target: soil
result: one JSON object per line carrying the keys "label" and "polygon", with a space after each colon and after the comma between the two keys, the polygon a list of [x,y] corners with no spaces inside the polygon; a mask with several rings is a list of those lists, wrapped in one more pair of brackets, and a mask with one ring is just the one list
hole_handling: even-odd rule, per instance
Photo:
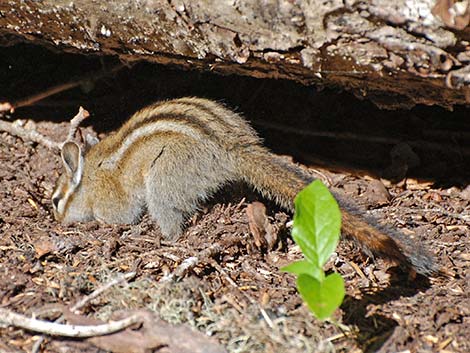
{"label": "soil", "polygon": [[[302,256],[290,237],[287,223],[292,216],[243,185],[229,185],[188,221],[188,228],[178,242],[167,242],[161,235],[157,226],[147,216],[137,225],[105,225],[94,222],[65,226],[57,223],[51,214],[50,195],[61,166],[58,154],[40,145],[0,132],[0,307],[44,319],[57,319],[57,308],[73,304],[120,273],[137,272],[136,277],[127,283],[114,286],[80,310],[80,315],[105,320],[120,309],[149,309],[171,324],[183,323],[213,337],[231,352],[470,352],[470,214],[469,127],[468,110],[458,107],[453,113],[430,107],[419,107],[411,111],[381,111],[344,93],[320,91],[283,81],[261,80],[177,71],[141,62],[112,76],[56,95],[29,107],[22,108],[3,119],[28,119],[27,128],[33,128],[52,139],[62,141],[67,134],[68,122],[82,104],[92,114],[84,130],[103,136],[123,122],[129,114],[152,101],[172,97],[196,95],[225,100],[226,104],[243,112],[273,150],[302,163],[333,188],[355,202],[366,215],[397,229],[433,254],[445,273],[428,278],[417,276],[381,259],[371,259],[353,244],[343,241],[327,265],[327,271],[338,271],[345,279],[347,296],[331,322],[320,322],[314,319],[297,294],[293,277],[278,269]],[[115,63],[115,59],[62,54],[26,45],[2,48],[0,91],[6,100],[13,102],[57,84],[66,82]],[[0,352],[31,351],[40,335],[15,327],[2,327],[0,331]],[[270,247],[260,246],[250,230],[247,207],[256,201],[266,204],[272,240]],[[47,337],[40,349],[45,352],[101,351],[90,342]],[[198,264],[164,284],[161,280],[196,255]]]}

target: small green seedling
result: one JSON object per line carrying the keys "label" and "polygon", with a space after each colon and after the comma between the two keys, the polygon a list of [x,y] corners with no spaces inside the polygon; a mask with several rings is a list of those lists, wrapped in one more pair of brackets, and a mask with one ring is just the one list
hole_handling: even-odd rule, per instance
{"label": "small green seedling", "polygon": [[326,276],[323,270],[324,265],[336,248],[340,237],[341,215],[339,208],[334,198],[321,181],[316,180],[300,192],[295,199],[295,211],[293,223],[292,236],[294,240],[299,246],[305,257],[304,259],[285,266],[281,270],[292,273],[297,275],[297,288],[301,296],[315,316],[321,320],[328,319],[342,303],[345,293],[343,278],[337,273],[333,273]]}

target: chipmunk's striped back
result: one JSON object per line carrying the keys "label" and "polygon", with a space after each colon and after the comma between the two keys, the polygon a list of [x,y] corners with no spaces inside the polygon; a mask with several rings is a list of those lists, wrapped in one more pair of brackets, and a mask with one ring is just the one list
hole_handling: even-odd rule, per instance
{"label": "chipmunk's striped back", "polygon": [[[201,202],[209,197],[224,184],[236,180],[243,180],[282,206],[292,210],[294,196],[312,180],[311,176],[296,165],[270,153],[262,144],[256,133],[240,115],[215,102],[199,98],[182,98],[151,105],[135,113],[116,133],[112,134],[94,146],[84,156],[77,144],[69,143],[63,146],[62,157],[66,172],[59,180],[53,198],[53,205],[56,218],[65,222],[96,219],[109,223],[132,223],[137,221],[145,210],[157,221],[165,237],[174,238],[181,234],[185,218],[196,210]],[[406,257],[396,242],[386,234],[372,227],[361,218],[344,210],[343,230],[371,250],[403,262],[411,261],[423,273],[432,271],[432,261],[425,256],[415,260],[412,256]]]}

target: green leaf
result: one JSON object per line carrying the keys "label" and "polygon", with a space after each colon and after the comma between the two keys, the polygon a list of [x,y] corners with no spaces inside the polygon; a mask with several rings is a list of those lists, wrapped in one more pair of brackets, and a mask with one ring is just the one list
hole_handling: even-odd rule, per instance
{"label": "green leaf", "polygon": [[300,192],[295,199],[295,210],[292,234],[294,240],[300,247],[307,260],[315,264],[318,268],[322,268],[336,247],[339,240],[341,223],[341,214],[338,206],[335,200],[327,188],[323,185],[321,181],[316,180]]}
{"label": "green leaf", "polygon": [[330,317],[333,313],[341,304],[344,298],[345,292],[343,279],[337,272],[329,275],[321,282],[307,274],[300,274],[297,279],[297,287],[300,294],[310,309],[318,319],[323,320]]}
{"label": "green leaf", "polygon": [[321,282],[324,280],[324,271],[320,268],[316,267],[316,265],[312,263],[307,260],[299,260],[301,261],[294,262],[288,265],[281,268],[281,271],[292,273],[298,275],[303,274],[307,274]]}

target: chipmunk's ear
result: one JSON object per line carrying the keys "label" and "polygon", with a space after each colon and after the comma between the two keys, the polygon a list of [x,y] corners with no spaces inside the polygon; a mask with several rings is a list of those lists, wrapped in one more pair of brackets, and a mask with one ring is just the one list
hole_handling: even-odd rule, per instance
{"label": "chipmunk's ear", "polygon": [[67,174],[72,180],[73,184],[77,185],[80,183],[83,173],[84,159],[79,145],[74,142],[69,141],[62,146],[61,153],[62,160]]}

